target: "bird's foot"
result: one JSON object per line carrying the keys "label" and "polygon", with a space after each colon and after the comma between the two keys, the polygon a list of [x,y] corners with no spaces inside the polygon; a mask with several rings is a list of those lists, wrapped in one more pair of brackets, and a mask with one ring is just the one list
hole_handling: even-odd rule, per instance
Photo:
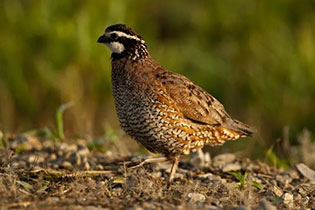
{"label": "bird's foot", "polygon": [[[143,160],[139,163],[137,163],[137,164],[127,168],[132,169],[133,169],[143,166],[145,164],[151,163],[162,162],[169,160],[168,158],[163,156],[164,157],[160,157],[148,158],[144,160]],[[134,164],[135,162],[133,161],[128,164],[128,165],[130,164]]]}

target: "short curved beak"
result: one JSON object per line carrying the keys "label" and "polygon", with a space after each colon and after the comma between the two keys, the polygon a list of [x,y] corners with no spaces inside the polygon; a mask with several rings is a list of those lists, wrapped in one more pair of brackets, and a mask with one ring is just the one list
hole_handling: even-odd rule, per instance
{"label": "short curved beak", "polygon": [[104,35],[103,35],[99,37],[97,41],[99,43],[108,43],[109,42],[109,38]]}

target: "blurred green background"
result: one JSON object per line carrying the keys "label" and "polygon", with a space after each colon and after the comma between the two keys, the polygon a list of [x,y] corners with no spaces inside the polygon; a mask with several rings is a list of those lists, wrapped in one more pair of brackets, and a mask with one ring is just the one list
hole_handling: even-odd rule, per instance
{"label": "blurred green background", "polygon": [[56,109],[62,104],[73,101],[74,105],[65,112],[65,132],[67,136],[80,135],[100,136],[104,134],[104,127],[107,123],[114,129],[120,129],[115,114],[111,92],[110,69],[110,52],[106,47],[97,43],[97,38],[103,33],[106,26],[116,23],[124,23],[135,29],[145,39],[152,56],[161,64],[171,70],[185,75],[212,94],[221,101],[232,116],[252,125],[259,131],[255,138],[258,144],[267,148],[278,138],[282,136],[282,130],[287,125],[290,129],[291,143],[296,142],[296,136],[304,127],[315,133],[315,0],[259,0],[255,1],[249,0],[213,0],[209,1],[173,0],[164,1],[156,0],[108,0],[104,1],[56,0],[0,0],[0,129],[9,132],[18,132],[45,127],[54,127]]}

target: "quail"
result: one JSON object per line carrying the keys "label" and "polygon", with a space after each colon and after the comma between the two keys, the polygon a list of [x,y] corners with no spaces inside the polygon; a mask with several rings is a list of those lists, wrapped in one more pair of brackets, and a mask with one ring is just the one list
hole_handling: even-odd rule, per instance
{"label": "quail", "polygon": [[112,88],[117,115],[122,129],[135,140],[140,143],[151,152],[163,154],[163,157],[148,159],[142,163],[169,160],[173,161],[168,180],[169,185],[174,177],[179,161],[181,155],[186,155],[202,148],[206,145],[214,146],[221,145],[227,141],[237,139],[241,137],[251,136],[253,132],[251,127],[239,121],[234,119],[225,111],[224,107],[218,100],[184,76],[170,71],[165,68],[158,63],[150,56],[145,42],[140,35],[136,33],[133,29],[123,24],[117,24],[107,27],[103,35],[99,37],[98,42],[106,45],[111,51],[111,61],[112,69],[111,74],[112,84]]}

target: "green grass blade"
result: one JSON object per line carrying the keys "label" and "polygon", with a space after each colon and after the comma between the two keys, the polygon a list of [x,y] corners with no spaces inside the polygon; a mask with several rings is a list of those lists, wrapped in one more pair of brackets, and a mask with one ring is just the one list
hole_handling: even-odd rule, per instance
{"label": "green grass blade", "polygon": [[66,109],[72,106],[73,106],[73,102],[69,102],[69,103],[64,104],[60,106],[57,110],[56,115],[57,131],[57,135],[58,139],[63,140],[64,140],[64,136],[63,121],[63,114]]}

